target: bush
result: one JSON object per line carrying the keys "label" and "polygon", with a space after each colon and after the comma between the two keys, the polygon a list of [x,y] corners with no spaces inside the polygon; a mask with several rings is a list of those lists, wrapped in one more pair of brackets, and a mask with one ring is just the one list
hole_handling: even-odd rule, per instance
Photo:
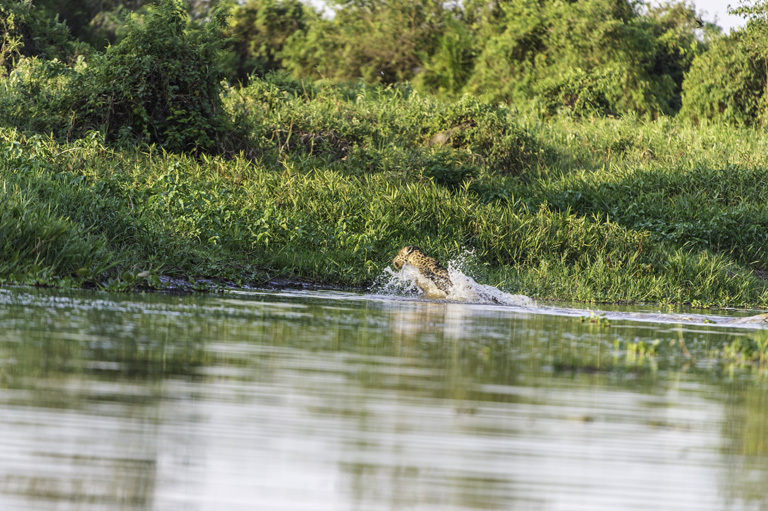
{"label": "bush", "polygon": [[87,45],[73,43],[69,37],[69,33],[65,24],[47,17],[45,12],[33,8],[31,2],[20,0],[0,0],[0,75],[10,72],[21,57],[29,57],[36,56],[49,60],[58,59],[64,61],[72,60],[77,53],[87,53]]}
{"label": "bush", "polygon": [[82,61],[73,69],[56,60],[47,61],[36,58],[21,58],[14,69],[6,79],[0,81],[0,124],[16,128],[29,133],[51,133],[62,139],[66,138],[71,128],[71,118],[67,115],[71,104],[69,93],[73,81],[77,76],[77,69],[82,68]]}
{"label": "bush", "polygon": [[260,76],[283,69],[281,52],[287,41],[295,32],[306,30],[308,21],[317,16],[312,9],[297,0],[248,0],[245,4],[236,6],[233,11],[232,20],[225,33],[230,39],[230,76],[245,83],[251,73]]}
{"label": "bush", "polygon": [[[549,111],[577,108],[579,116],[588,113],[635,113],[641,116],[654,116],[674,113],[677,95],[674,81],[659,63],[674,58],[658,33],[685,47],[685,51],[696,51],[692,25],[680,27],[683,34],[691,37],[675,36],[675,30],[666,30],[651,18],[638,14],[632,2],[624,0],[593,0],[574,2],[541,2],[534,0],[499,3],[499,12],[489,18],[484,29],[486,42],[476,61],[474,72],[465,89],[490,101],[523,104],[540,97]],[[586,84],[587,91],[577,91]]]}
{"label": "bush", "polygon": [[92,129],[103,130],[108,140],[127,140],[156,143],[171,151],[210,151],[215,149],[224,127],[220,94],[223,71],[220,65],[220,53],[223,43],[220,31],[224,21],[224,11],[216,11],[209,22],[199,26],[189,26],[184,0],[165,0],[145,16],[134,16],[128,20],[125,38],[92,61],[73,84],[73,108],[77,116],[76,122],[81,133]]}
{"label": "bush", "polygon": [[432,54],[445,10],[443,3],[426,0],[371,0],[366,2],[350,1],[335,1],[338,7],[332,20],[320,19],[310,25],[306,33],[299,32],[287,43],[283,56],[286,68],[290,70],[294,76],[341,81],[361,78],[369,83],[394,83],[410,80],[421,65],[420,53]]}
{"label": "bush", "polygon": [[414,83],[419,89],[450,97],[459,94],[471,76],[477,49],[475,35],[467,25],[461,20],[454,18],[447,18],[444,29],[438,37],[434,53],[430,55],[422,50],[420,54],[423,64],[423,68],[414,78]]}
{"label": "bush", "polygon": [[479,174],[477,166],[468,164],[460,159],[456,159],[452,153],[444,152],[438,152],[428,156],[424,162],[424,175],[433,179],[436,184],[447,187],[448,189],[455,190],[468,183]]}
{"label": "bush", "polygon": [[522,127],[509,107],[501,106],[492,106],[465,95],[461,100],[448,104],[435,115],[431,130],[430,145],[449,146],[467,151],[477,156],[490,171],[513,175],[523,174],[536,160],[541,152],[540,146],[531,135]]}
{"label": "bush", "polygon": [[551,115],[561,113],[570,114],[580,117],[605,116],[614,116],[618,114],[618,109],[613,97],[614,91],[615,69],[599,69],[591,72],[587,72],[578,67],[561,76],[545,80],[540,87],[540,98],[544,112]]}
{"label": "bush", "polygon": [[764,114],[765,104],[765,91],[767,59],[749,49],[746,32],[741,31],[716,41],[708,51],[695,59],[683,83],[683,105],[680,115],[696,122],[713,121],[724,122],[740,126],[747,126],[757,123]]}
{"label": "bush", "polygon": [[[408,84],[394,86],[366,85],[360,82],[338,86],[313,86],[270,74],[266,79],[254,79],[248,87],[228,90],[225,105],[235,124],[251,137],[252,146],[260,149],[262,155],[274,151],[278,157],[322,159],[322,165],[334,164],[337,169],[359,174],[389,170],[403,170],[412,176],[428,175],[446,186],[455,187],[468,180],[479,169],[518,177],[539,161],[543,149],[509,107],[488,105],[466,96],[455,103],[444,103],[413,90]],[[418,172],[406,171],[416,168]]]}

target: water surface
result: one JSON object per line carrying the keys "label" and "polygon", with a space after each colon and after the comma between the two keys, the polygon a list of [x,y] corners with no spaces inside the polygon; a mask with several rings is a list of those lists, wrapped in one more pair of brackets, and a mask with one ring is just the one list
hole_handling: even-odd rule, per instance
{"label": "water surface", "polygon": [[535,308],[432,302],[334,292],[253,292],[203,296],[135,295],[0,288],[0,510],[465,510],[768,509],[768,384],[760,366],[728,363],[714,354],[740,339],[749,340],[762,331],[710,323],[652,311],[609,311],[610,325],[583,318],[588,312],[546,306]]}

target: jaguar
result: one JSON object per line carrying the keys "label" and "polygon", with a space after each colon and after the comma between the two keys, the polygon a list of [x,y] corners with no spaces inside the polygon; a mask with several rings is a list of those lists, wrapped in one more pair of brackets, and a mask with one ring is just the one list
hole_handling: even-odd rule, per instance
{"label": "jaguar", "polygon": [[427,255],[421,248],[414,246],[407,246],[401,249],[393,261],[393,266],[399,271],[406,263],[416,268],[421,278],[416,278],[416,284],[421,290],[429,295],[441,295],[448,296],[453,285],[448,272],[440,263],[433,258]]}

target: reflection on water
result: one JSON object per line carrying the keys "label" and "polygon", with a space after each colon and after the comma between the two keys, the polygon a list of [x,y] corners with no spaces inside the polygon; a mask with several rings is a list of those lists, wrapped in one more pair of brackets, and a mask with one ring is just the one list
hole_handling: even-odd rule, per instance
{"label": "reflection on water", "polygon": [[[612,321],[610,328],[571,317],[504,307],[385,299],[342,293],[243,293],[220,296],[116,296],[98,293],[0,289],[0,510],[262,510],[729,509],[766,509],[768,476],[768,385],[760,370],[721,367],[708,355],[715,349],[753,331],[713,325]],[[654,346],[653,357],[629,348],[640,345]]]}

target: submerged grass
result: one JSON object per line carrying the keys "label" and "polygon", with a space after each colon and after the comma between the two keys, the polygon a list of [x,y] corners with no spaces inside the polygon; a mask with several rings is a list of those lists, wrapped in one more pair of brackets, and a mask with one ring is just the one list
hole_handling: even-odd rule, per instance
{"label": "submerged grass", "polygon": [[6,282],[89,285],[117,282],[157,284],[157,275],[197,279],[205,277],[258,286],[278,277],[306,279],[320,284],[368,287],[402,246],[415,243],[444,262],[469,249],[475,252],[477,278],[508,291],[549,299],[612,302],[652,302],[768,306],[766,236],[768,224],[765,136],[761,132],[713,127],[694,129],[667,119],[645,123],[630,119],[590,121],[522,117],[509,107],[492,107],[466,98],[454,103],[441,103],[402,87],[385,89],[355,85],[324,88],[272,79],[227,91],[223,102],[246,144],[242,152],[218,156],[171,154],[152,146],[120,147],[107,145],[98,132],[71,142],[12,128],[0,129],[0,280]]}

